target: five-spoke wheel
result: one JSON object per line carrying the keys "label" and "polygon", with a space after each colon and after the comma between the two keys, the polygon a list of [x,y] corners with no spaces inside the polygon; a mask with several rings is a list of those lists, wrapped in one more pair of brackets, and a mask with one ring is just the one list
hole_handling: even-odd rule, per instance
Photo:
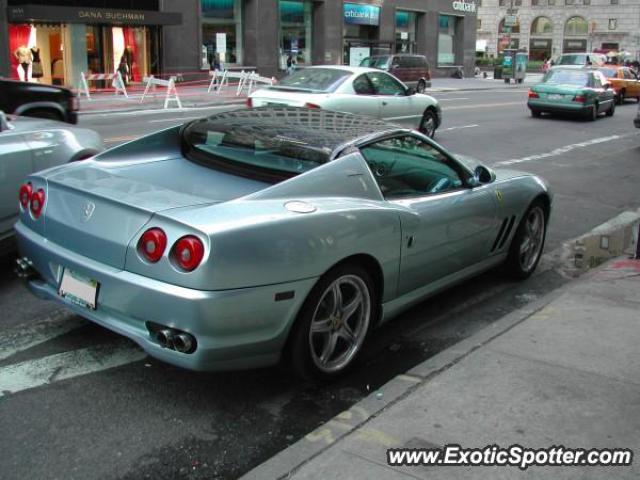
{"label": "five-spoke wheel", "polygon": [[540,259],[543,249],[546,233],[546,216],[544,208],[540,201],[536,201],[530,207],[520,222],[511,244],[506,264],[509,273],[518,278],[526,278],[532,274],[536,267]]}

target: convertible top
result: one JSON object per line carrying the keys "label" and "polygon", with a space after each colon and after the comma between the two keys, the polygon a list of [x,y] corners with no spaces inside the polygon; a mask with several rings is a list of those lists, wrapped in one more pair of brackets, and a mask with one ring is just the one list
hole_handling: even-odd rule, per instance
{"label": "convertible top", "polygon": [[297,143],[299,148],[327,152],[327,157],[339,146],[373,134],[399,130],[397,126],[372,118],[346,113],[315,109],[281,106],[283,107],[260,107],[221,113],[192,122],[189,127],[197,126],[198,130],[226,133],[232,133],[235,137],[242,136],[264,139],[286,138],[288,143]]}

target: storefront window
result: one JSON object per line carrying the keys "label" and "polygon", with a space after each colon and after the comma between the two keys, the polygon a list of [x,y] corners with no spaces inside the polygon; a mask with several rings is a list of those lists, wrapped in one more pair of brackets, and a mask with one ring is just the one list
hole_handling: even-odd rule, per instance
{"label": "storefront window", "polygon": [[416,53],[416,41],[417,23],[418,15],[414,12],[397,10],[396,13],[396,53]]}
{"label": "storefront window", "polygon": [[280,69],[287,69],[287,60],[290,56],[292,61],[297,65],[311,64],[312,14],[312,2],[307,0],[279,0],[280,26]]}
{"label": "storefront window", "polygon": [[549,18],[541,16],[536,18],[532,23],[530,31],[531,35],[529,47],[529,60],[543,61],[552,57],[552,44],[553,24]]}
{"label": "storefront window", "polygon": [[455,51],[456,17],[447,15],[439,15],[438,53],[438,66],[448,66],[456,64]]}
{"label": "storefront window", "polygon": [[588,35],[588,23],[584,18],[580,17],[573,17],[566,21],[564,32],[566,36],[573,36]]}
{"label": "storefront window", "polygon": [[226,64],[242,64],[242,0],[201,0],[202,16],[203,62],[202,68],[207,68],[213,65],[217,59],[220,63],[220,67],[224,68]]}

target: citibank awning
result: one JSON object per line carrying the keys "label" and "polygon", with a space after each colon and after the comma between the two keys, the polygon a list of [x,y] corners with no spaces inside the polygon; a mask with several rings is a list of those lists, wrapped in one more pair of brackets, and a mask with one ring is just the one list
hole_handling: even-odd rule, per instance
{"label": "citibank awning", "polygon": [[144,10],[126,10],[78,7],[68,7],[28,4],[30,5],[13,6],[7,7],[8,21],[15,23],[46,22],[63,23],[102,24],[125,25],[178,25],[182,23],[182,14]]}

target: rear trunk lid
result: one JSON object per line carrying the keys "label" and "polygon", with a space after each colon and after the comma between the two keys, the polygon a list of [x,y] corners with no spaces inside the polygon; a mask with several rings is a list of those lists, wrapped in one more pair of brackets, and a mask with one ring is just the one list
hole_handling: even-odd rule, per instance
{"label": "rear trunk lid", "polygon": [[272,87],[260,90],[251,95],[251,107],[274,106],[278,106],[282,105],[298,107],[303,107],[308,102],[313,102],[315,99],[327,97],[327,94],[321,93],[315,93],[312,91],[292,89],[287,89],[284,87]]}
{"label": "rear trunk lid", "polygon": [[155,213],[183,207],[221,203],[249,194],[264,188],[268,184],[230,175],[194,164],[182,158],[155,162],[141,162],[112,166],[109,162],[89,161],[60,170],[48,177],[46,208],[44,213],[46,238],[55,243],[75,252],[119,269],[124,268],[127,249],[133,238],[150,220]]}

